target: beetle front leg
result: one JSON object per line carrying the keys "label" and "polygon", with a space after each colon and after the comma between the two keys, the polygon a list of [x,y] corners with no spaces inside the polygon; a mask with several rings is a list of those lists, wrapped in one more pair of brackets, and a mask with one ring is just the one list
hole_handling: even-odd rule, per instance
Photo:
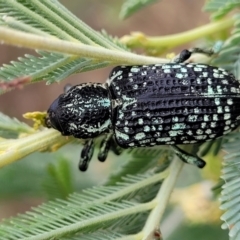
{"label": "beetle front leg", "polygon": [[108,134],[107,134],[106,138],[105,138],[101,141],[100,148],[98,155],[98,160],[102,162],[104,162],[106,159],[111,146],[111,142],[113,135],[114,134],[110,133]]}
{"label": "beetle front leg", "polygon": [[206,162],[202,160],[202,159],[197,156],[194,156],[181,149],[174,145],[175,146],[171,146],[173,149],[175,153],[183,162],[188,163],[194,165],[195,165],[200,168],[203,168],[206,164]]}
{"label": "beetle front leg", "polygon": [[91,139],[86,141],[84,146],[81,152],[79,164],[79,170],[84,171],[86,171],[88,167],[90,161],[93,155],[94,151],[94,146],[93,139]]}

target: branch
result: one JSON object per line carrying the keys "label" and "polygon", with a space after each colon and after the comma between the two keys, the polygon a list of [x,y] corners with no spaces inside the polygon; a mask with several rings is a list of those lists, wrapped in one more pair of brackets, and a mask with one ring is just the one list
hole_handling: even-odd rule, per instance
{"label": "branch", "polygon": [[132,48],[141,48],[149,52],[151,51],[156,54],[162,53],[162,52],[175,47],[180,46],[187,43],[197,39],[205,37],[220,32],[229,28],[234,24],[234,18],[228,18],[221,20],[215,22],[204,25],[194,29],[176,34],[169,35],[160,37],[153,37],[147,36],[140,32],[138,33],[132,33],[132,35],[128,35],[121,37],[121,41],[129,47]]}
{"label": "branch", "polygon": [[170,172],[168,177],[166,178],[161,186],[159,191],[153,202],[156,202],[157,205],[155,207],[151,212],[149,216],[143,229],[143,239],[154,239],[154,235],[155,233],[160,231],[160,229],[159,225],[162,218],[164,212],[169,201],[169,199],[174,187],[178,176],[184,164],[183,162],[176,157],[175,157],[170,166],[169,170]]}
{"label": "branch", "polygon": [[54,37],[50,38],[45,37],[10,29],[5,27],[0,27],[0,41],[7,44],[34,49],[43,50],[53,52],[63,53],[71,55],[76,55],[81,57],[90,58],[96,59],[100,61],[108,61],[119,64],[127,64],[131,65],[138,64],[140,65],[145,64],[164,63],[169,62],[169,60],[161,58],[148,57],[135,54],[124,51],[112,50],[108,49],[98,46],[92,46],[83,44],[79,42],[72,42],[58,39]]}

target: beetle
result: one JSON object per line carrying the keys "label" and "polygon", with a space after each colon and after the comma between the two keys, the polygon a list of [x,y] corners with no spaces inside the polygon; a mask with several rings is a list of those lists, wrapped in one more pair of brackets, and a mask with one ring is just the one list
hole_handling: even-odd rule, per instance
{"label": "beetle", "polygon": [[93,139],[105,133],[106,135],[101,144],[98,159],[104,162],[110,149],[119,154],[119,148],[145,147],[157,145],[171,145],[178,156],[185,162],[194,164],[201,168],[206,164],[201,158],[192,155],[177,147],[178,144],[189,144],[200,143],[218,138],[237,128],[240,124],[240,88],[239,83],[232,74],[221,68],[199,63],[186,63],[192,53],[198,52],[210,55],[213,53],[199,49],[190,50],[183,50],[173,62],[162,64],[131,66],[117,66],[112,70],[106,83],[83,83],[70,88],[53,102],[47,112],[46,125],[56,129],[66,136],[72,135],[76,138],[87,139],[81,153],[80,170],[85,171],[92,156],[94,147]]}

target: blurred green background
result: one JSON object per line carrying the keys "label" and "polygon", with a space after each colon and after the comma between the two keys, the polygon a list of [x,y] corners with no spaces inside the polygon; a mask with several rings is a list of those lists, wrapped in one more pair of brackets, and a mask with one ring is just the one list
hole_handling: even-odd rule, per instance
{"label": "blurred green background", "polygon": [[[107,162],[103,164],[93,160],[88,172],[83,173],[78,171],[77,166],[79,157],[80,147],[76,145],[64,146],[60,151],[51,154],[45,153],[40,153],[31,155],[24,159],[0,170],[0,219],[15,215],[36,206],[50,197],[45,190],[49,187],[46,183],[51,182],[48,171],[50,162],[56,166],[61,166],[61,162],[67,162],[69,167],[66,171],[70,182],[66,189],[70,191],[77,191],[90,186],[102,183],[110,173],[114,171],[122,161],[128,161],[126,156],[118,157],[114,159],[111,154]],[[122,1],[101,0],[101,1],[94,0],[82,1],[84,0],[59,1],[81,19],[93,28],[100,31],[104,29],[112,36],[121,37],[135,31],[140,31],[148,35],[157,36],[179,33],[205,24],[209,22],[209,15],[205,13],[201,10],[205,1],[177,0],[160,1],[138,12],[128,19],[123,21],[118,18]],[[43,83],[32,84],[21,90],[15,90],[0,96],[0,111],[7,115],[23,120],[22,114],[26,112],[46,110],[51,102],[63,91],[63,87],[68,83],[75,84],[83,82],[104,82],[108,76],[110,69],[106,68],[100,70],[74,75],[65,81],[59,84],[54,84],[47,86]],[[199,240],[207,239],[222,240],[228,239],[227,233],[220,228],[221,222],[217,220],[210,219],[211,211],[210,205],[206,204],[202,206],[205,210],[209,210],[209,219],[207,215],[205,221],[194,220],[195,211],[183,209],[185,208],[178,202],[169,209],[162,224],[162,231],[164,236],[171,240],[191,240],[195,238]],[[30,50],[0,45],[0,64],[7,63],[26,53],[32,53]],[[201,174],[198,169],[186,165],[185,168],[179,179],[179,186],[187,186],[193,183],[199,182],[202,178]],[[194,201],[189,201],[189,205],[194,204],[198,207],[198,202],[203,200],[196,197]],[[192,194],[188,187],[181,195]],[[207,194],[212,185],[211,182],[206,190]],[[188,214],[192,214],[193,219],[186,218]],[[205,191],[205,189],[199,188],[198,191]],[[191,211],[187,214],[183,211]],[[198,208],[201,214],[202,209]],[[204,200],[208,201],[208,196]],[[176,49],[177,52],[182,49]]]}

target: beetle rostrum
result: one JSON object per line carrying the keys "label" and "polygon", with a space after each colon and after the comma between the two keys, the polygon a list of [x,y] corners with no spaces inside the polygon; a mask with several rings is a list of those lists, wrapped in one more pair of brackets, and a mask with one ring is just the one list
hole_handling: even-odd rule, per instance
{"label": "beetle rostrum", "polygon": [[[88,139],[85,146],[90,146],[88,141],[102,134],[108,134],[101,145],[99,156],[104,161],[111,146],[117,145],[123,148],[152,146],[157,145],[173,145],[176,153],[183,161],[194,164],[201,168],[206,163],[196,156],[191,155],[176,147],[177,144],[188,144],[199,143],[215,139],[232,131],[239,126],[240,112],[240,88],[239,83],[232,74],[221,68],[197,63],[184,63],[193,53],[185,49],[174,63],[133,66],[119,66],[114,68],[110,74],[108,81],[104,84],[90,83],[77,85],[70,88],[66,93],[62,94],[53,102],[48,111],[48,126],[56,129],[64,135],[72,135],[77,138]],[[85,157],[84,167],[91,158]],[[82,170],[86,170],[83,166]]]}

